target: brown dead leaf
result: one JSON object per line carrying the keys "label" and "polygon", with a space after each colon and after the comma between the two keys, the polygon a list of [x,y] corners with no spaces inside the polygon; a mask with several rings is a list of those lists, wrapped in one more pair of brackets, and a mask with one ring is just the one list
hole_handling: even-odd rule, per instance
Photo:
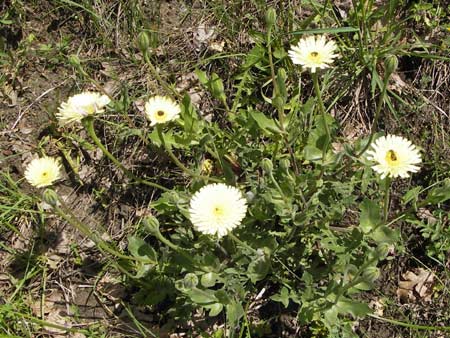
{"label": "brown dead leaf", "polygon": [[411,300],[412,301],[416,301],[420,299],[428,302],[431,301],[432,289],[432,285],[435,277],[434,272],[419,268],[414,271],[408,271],[402,275],[403,281],[399,281],[398,288],[396,293],[400,300],[405,301]]}
{"label": "brown dead leaf", "polygon": [[376,299],[372,300],[371,300],[369,304],[369,308],[370,306],[374,311],[375,314],[379,316],[383,316],[384,315],[385,303],[383,299],[379,298]]}
{"label": "brown dead leaf", "polygon": [[432,225],[436,224],[438,220],[434,216],[428,209],[424,208],[419,208],[417,214],[418,217],[422,220],[426,220],[428,224]]}

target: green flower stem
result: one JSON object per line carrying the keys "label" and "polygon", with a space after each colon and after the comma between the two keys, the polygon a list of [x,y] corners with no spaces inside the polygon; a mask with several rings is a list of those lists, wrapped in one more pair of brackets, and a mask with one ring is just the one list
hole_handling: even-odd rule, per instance
{"label": "green flower stem", "polygon": [[154,77],[164,89],[168,92],[172,93],[175,97],[180,98],[182,97],[176,90],[165,82],[162,78],[150,59],[149,55],[147,51],[145,51],[144,54],[144,59],[146,63],[150,69],[151,72]]}
{"label": "green flower stem", "polygon": [[149,264],[157,264],[157,262],[150,259],[146,259],[138,257],[134,257],[122,254],[113,248],[109,245],[97,234],[90,230],[90,228],[78,219],[63,202],[58,197],[58,201],[61,206],[58,206],[57,203],[52,206],[55,212],[62,218],[95,243],[99,249],[110,254],[115,257],[122,259],[136,261]]}
{"label": "green flower stem", "polygon": [[322,166],[323,164],[322,172],[324,171],[325,159],[328,146],[331,141],[331,135],[329,127],[326,120],[326,113],[324,104],[322,98],[317,72],[313,72],[315,73],[311,73],[313,81],[314,88],[318,103],[319,103],[319,109],[322,116],[323,121],[325,128],[327,136],[327,139],[325,144],[324,145],[322,155]]}
{"label": "green flower stem", "polygon": [[[296,160],[294,152],[289,142],[286,131],[284,126],[285,122],[284,110],[282,106],[277,106],[278,118],[280,126],[281,134],[282,139],[285,143],[291,158],[295,174],[299,176],[299,167]],[[273,62],[271,43],[271,36],[272,30],[269,26],[267,34],[267,39],[269,62],[270,68],[272,81],[275,95],[273,95],[273,99],[279,96],[279,91],[278,84],[276,80],[274,63]]]}
{"label": "green flower stem", "polygon": [[97,147],[100,148],[104,155],[110,159],[127,177],[141,184],[150,186],[167,192],[171,190],[156,183],[151,182],[136,176],[122,165],[122,163],[115,158],[106,148],[101,141],[97,136],[95,132],[94,125],[94,121],[92,116],[88,116],[82,120],[82,122],[87,132]]}
{"label": "green flower stem", "polygon": [[152,235],[156,237],[160,242],[169,247],[175,251],[180,254],[185,258],[196,268],[202,271],[209,272],[209,271],[198,265],[192,257],[191,255],[181,248],[172,242],[162,235],[159,229],[154,229],[154,231],[152,231]]}
{"label": "green flower stem", "polygon": [[359,157],[365,153],[367,149],[371,146],[378,122],[381,110],[382,107],[385,100],[387,89],[388,82],[390,77],[388,76],[384,79],[382,88],[377,104],[374,119],[372,124],[370,133],[369,138],[366,144],[362,150],[357,154],[357,157]]}
{"label": "green flower stem", "polygon": [[446,331],[450,331],[450,326],[428,326],[413,324],[403,322],[391,319],[385,318],[372,314],[368,314],[368,316],[385,322],[397,325],[404,327],[421,330],[427,330]]}
{"label": "green flower stem", "polygon": [[[13,315],[16,316],[24,318],[29,321],[37,325],[39,325],[43,327],[47,327],[56,329],[61,330],[67,332],[76,333],[80,333],[84,334],[89,335],[91,331],[90,330],[68,327],[52,323],[35,317],[27,314],[25,313],[17,312],[13,310],[8,310],[8,313]],[[11,336],[14,337],[18,337],[16,336]],[[7,336],[2,336],[5,337]]]}
{"label": "green flower stem", "polygon": [[390,195],[391,178],[388,175],[385,180],[385,184],[384,203],[384,221],[387,222],[389,214]]}
{"label": "green flower stem", "polygon": [[205,176],[197,174],[188,168],[182,163],[178,159],[172,151],[167,145],[164,139],[164,135],[163,135],[161,126],[157,125],[156,127],[159,139],[164,148],[171,159],[175,165],[181,169],[185,174],[194,178],[201,179],[218,183],[223,183],[223,181],[219,179],[217,179],[213,177]]}

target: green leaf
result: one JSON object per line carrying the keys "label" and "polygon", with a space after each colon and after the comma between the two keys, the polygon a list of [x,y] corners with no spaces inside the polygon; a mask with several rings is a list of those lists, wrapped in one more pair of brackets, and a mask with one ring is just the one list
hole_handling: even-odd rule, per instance
{"label": "green leaf", "polygon": [[224,289],[220,289],[215,291],[215,296],[221,304],[228,305],[231,301],[228,291],[227,293]]}
{"label": "green leaf", "polygon": [[365,303],[360,302],[349,299],[345,299],[341,298],[337,303],[336,306],[340,314],[350,314],[355,317],[361,317],[366,315],[372,312],[372,311],[369,306]]}
{"label": "green leaf", "polygon": [[[175,139],[172,131],[170,129],[170,131],[163,133],[162,133],[164,141],[168,147],[174,146],[174,147],[178,146],[178,141],[177,143]],[[162,144],[157,131],[156,128],[148,135],[148,137],[153,144],[159,147],[162,145]]]}
{"label": "green leaf", "polygon": [[250,279],[252,283],[257,283],[256,282],[265,278],[268,273],[270,269],[270,260],[266,257],[268,256],[264,255],[251,262],[248,267],[248,276]]}
{"label": "green leaf", "polygon": [[321,160],[322,158],[322,151],[316,147],[311,145],[306,145],[304,149],[304,153],[303,155],[306,161],[314,161]]}
{"label": "green leaf", "polygon": [[381,211],[378,205],[371,200],[365,199],[360,206],[361,211],[360,218],[360,227],[363,232],[367,234],[372,231],[378,226],[382,223]]}
{"label": "green leaf", "polygon": [[142,239],[138,237],[134,236],[130,236],[129,238],[128,236],[128,249],[131,254],[135,257],[146,258],[152,260],[156,262],[157,260],[157,254],[155,250],[147,243]]}
{"label": "green leaf", "polygon": [[287,308],[289,304],[289,290],[285,287],[283,287],[280,292],[279,294],[276,294],[269,298],[275,301],[280,302],[283,304],[285,308]]}
{"label": "green leaf", "polygon": [[206,289],[207,290],[203,290],[196,288],[192,288],[194,289],[185,290],[186,295],[195,303],[198,304],[204,304],[217,303],[218,301],[217,297],[214,295],[214,291]]}
{"label": "green leaf", "polygon": [[223,309],[223,304],[219,303],[214,303],[216,304],[209,305],[204,307],[210,310],[209,312],[209,316],[213,316],[212,317],[216,316],[221,313],[221,312]]}
{"label": "green leaf", "polygon": [[378,227],[375,231],[370,234],[370,237],[379,243],[393,243],[397,242],[400,236],[398,230],[396,230],[392,229],[385,225],[383,225]]}
{"label": "green leaf", "polygon": [[199,81],[202,85],[207,86],[209,79],[207,73],[201,70],[197,69],[194,71],[197,76]]}
{"label": "green leaf", "polygon": [[443,183],[443,185],[438,187],[433,188],[433,189],[429,192],[425,201],[430,204],[435,204],[442,203],[449,199],[450,199],[450,180],[448,177]]}
{"label": "green leaf", "polygon": [[415,187],[406,192],[402,198],[403,204],[406,204],[410,202],[416,203],[418,200],[419,195],[422,189],[422,187],[420,186],[416,186],[418,187]]}
{"label": "green leaf", "polygon": [[263,59],[265,55],[266,50],[263,46],[259,45],[257,45],[249,52],[245,61],[243,65],[244,68],[249,68],[251,67]]}
{"label": "green leaf", "polygon": [[249,114],[251,117],[257,124],[262,130],[269,134],[274,133],[272,132],[279,133],[281,132],[274,119],[269,118],[262,113],[254,110],[250,110]]}
{"label": "green leaf", "polygon": [[242,303],[236,302],[238,301],[234,301],[232,302],[226,306],[227,320],[230,326],[233,327],[239,322],[240,318],[242,318],[244,314],[244,310],[241,304]]}
{"label": "green leaf", "polygon": [[212,287],[216,284],[218,277],[219,276],[215,273],[213,272],[209,272],[204,274],[201,276],[201,285],[207,288]]}

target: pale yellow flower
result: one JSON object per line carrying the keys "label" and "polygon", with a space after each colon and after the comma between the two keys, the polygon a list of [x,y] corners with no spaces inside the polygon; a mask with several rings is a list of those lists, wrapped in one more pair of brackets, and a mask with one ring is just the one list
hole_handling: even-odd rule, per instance
{"label": "pale yellow flower", "polygon": [[247,208],[247,203],[241,192],[237,188],[220,183],[206,185],[200,189],[192,198],[190,204],[190,219],[196,230],[202,233],[212,235],[217,235],[219,238],[225,235],[240,224],[246,214]]}
{"label": "pale yellow flower", "polygon": [[64,101],[58,109],[59,112],[56,115],[61,124],[66,124],[74,122],[80,122],[85,116],[96,114],[100,114],[104,112],[104,108],[110,101],[109,97],[96,92],[82,92],[84,93],[77,94],[71,97],[65,102]]}
{"label": "pale yellow flower", "polygon": [[35,187],[39,188],[49,186],[53,184],[57,180],[61,178],[61,166],[57,159],[50,157],[43,156],[45,157],[34,159],[27,165],[24,176],[29,183]]}
{"label": "pale yellow flower", "polygon": [[145,104],[145,112],[147,119],[151,122],[150,125],[153,126],[157,124],[162,124],[174,120],[179,117],[181,111],[180,106],[169,97],[161,96],[154,96],[149,99]]}
{"label": "pale yellow flower", "polygon": [[389,135],[378,138],[374,143],[371,150],[367,151],[367,158],[376,163],[372,168],[384,178],[388,176],[393,178],[398,177],[404,178],[409,177],[409,172],[417,172],[420,168],[416,165],[421,162],[421,157],[419,152],[413,144],[408,140],[402,137],[393,135]]}
{"label": "pale yellow flower", "polygon": [[335,57],[339,56],[333,52],[338,48],[333,40],[327,42],[325,36],[321,35],[316,38],[311,36],[301,39],[296,46],[292,46],[288,53],[294,64],[299,64],[305,68],[309,68],[312,73],[315,73],[317,68],[323,69],[329,67]]}

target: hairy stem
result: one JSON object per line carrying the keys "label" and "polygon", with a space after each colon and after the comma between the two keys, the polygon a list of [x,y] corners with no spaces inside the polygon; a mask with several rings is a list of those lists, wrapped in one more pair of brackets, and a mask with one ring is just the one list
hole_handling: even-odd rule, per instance
{"label": "hairy stem", "polygon": [[104,155],[109,159],[129,178],[141,184],[153,187],[165,191],[170,191],[170,190],[156,183],[151,182],[136,176],[130,171],[124,167],[120,161],[112,155],[102,143],[100,139],[96,135],[94,127],[93,117],[89,116],[81,120],[88,134],[98,148],[100,148]]}

